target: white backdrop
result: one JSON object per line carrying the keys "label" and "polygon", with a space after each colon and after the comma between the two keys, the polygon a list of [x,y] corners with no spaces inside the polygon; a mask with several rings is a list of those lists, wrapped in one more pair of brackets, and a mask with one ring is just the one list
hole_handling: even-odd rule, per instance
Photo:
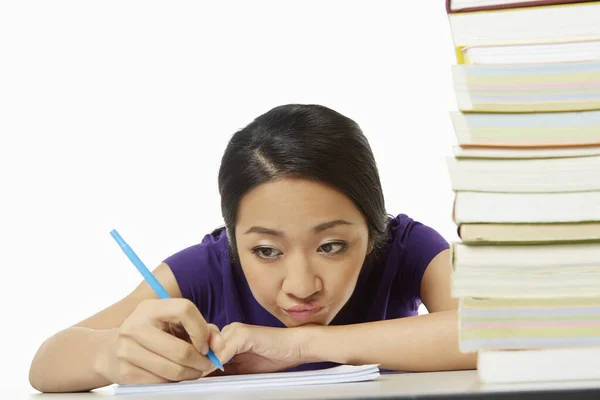
{"label": "white backdrop", "polygon": [[445,163],[455,139],[448,113],[455,105],[449,66],[456,61],[443,1],[296,1],[189,1],[167,2],[141,1],[5,1],[0,4],[0,254],[3,265],[1,299],[1,384],[31,390],[26,379],[31,359],[42,340],[123,297],[142,279],[108,233],[115,227],[151,270],[170,254],[196,242],[222,222],[217,187],[217,173],[221,156],[229,137],[261,113],[284,103],[316,103],[326,105],[356,120],[369,138],[379,166],[389,213],[404,213],[437,229],[448,241],[457,239],[451,213],[453,198]]}

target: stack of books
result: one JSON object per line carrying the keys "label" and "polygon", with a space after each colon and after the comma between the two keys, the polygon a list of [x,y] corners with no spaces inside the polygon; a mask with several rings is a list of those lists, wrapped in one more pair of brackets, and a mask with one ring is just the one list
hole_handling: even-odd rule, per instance
{"label": "stack of books", "polygon": [[459,343],[461,352],[478,352],[478,371],[481,382],[510,382],[567,379],[600,379],[600,1],[472,0],[447,0],[447,11],[458,62],[451,67],[458,110],[450,114],[457,140],[453,157],[448,158],[448,169],[455,196],[453,216],[461,240],[452,244],[452,295],[460,299]]}

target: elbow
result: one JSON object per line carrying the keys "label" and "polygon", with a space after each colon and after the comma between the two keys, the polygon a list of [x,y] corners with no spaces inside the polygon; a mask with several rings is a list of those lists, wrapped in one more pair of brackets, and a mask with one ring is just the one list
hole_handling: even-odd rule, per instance
{"label": "elbow", "polygon": [[31,386],[36,390],[40,392],[48,392],[50,391],[45,384],[41,370],[42,369],[41,365],[43,361],[39,359],[39,355],[41,348],[40,348],[34,357],[31,363],[29,371],[28,379]]}
{"label": "elbow", "polygon": [[48,369],[48,361],[46,356],[45,358],[45,353],[47,353],[48,339],[38,349],[31,362],[28,377],[30,385],[36,390],[43,393],[49,392],[53,392],[52,388],[50,387],[47,373]]}
{"label": "elbow", "polygon": [[53,351],[53,336],[42,343],[31,361],[28,377],[30,385],[36,390],[43,393],[52,393],[65,392],[64,388],[60,388],[60,382],[57,382],[56,375],[55,351]]}
{"label": "elbow", "polygon": [[46,388],[44,384],[42,379],[36,373],[34,368],[33,365],[31,369],[30,367],[29,376],[29,382],[32,387],[36,390],[43,393],[47,393],[51,392],[50,390]]}
{"label": "elbow", "polygon": [[33,358],[30,365],[28,377],[30,385],[36,390],[43,393],[58,393],[87,392],[110,383],[92,374],[91,367],[86,363],[90,362],[89,354],[96,349],[85,345],[89,338],[81,334],[81,330],[66,329],[45,340],[40,346]]}

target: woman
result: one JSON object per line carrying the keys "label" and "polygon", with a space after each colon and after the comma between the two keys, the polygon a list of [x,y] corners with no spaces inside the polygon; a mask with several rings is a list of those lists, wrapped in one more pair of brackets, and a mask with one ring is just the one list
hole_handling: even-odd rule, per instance
{"label": "woman", "polygon": [[[402,214],[393,217],[386,214],[378,170],[368,142],[356,122],[328,108],[315,105],[288,105],[277,107],[260,116],[232,137],[223,156],[218,178],[225,226],[205,236],[202,242],[170,256],[153,271],[173,299],[159,300],[145,281],[121,301],[44,341],[31,364],[30,381],[37,390],[49,392],[89,390],[114,383],[149,383],[196,379],[215,372],[215,368],[205,355],[210,347],[225,365],[225,373],[249,373],[325,367],[337,364],[380,364],[383,369],[425,371],[475,368],[475,355],[458,352],[457,301],[450,296],[450,264],[448,244],[436,231]],[[427,307],[429,314],[417,316],[421,302]]]}

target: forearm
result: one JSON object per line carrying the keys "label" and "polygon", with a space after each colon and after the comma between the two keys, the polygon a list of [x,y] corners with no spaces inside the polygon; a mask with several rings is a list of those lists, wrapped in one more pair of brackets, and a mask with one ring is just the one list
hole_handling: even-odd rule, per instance
{"label": "forearm", "polygon": [[112,384],[108,380],[98,373],[97,368],[99,356],[106,351],[109,342],[116,334],[116,330],[98,330],[76,327],[72,327],[58,333],[44,342],[37,352],[32,362],[29,373],[29,381],[34,388],[42,392],[66,392],[85,391]]}
{"label": "forearm", "polygon": [[378,364],[385,369],[409,371],[430,371],[472,369],[476,368],[476,354],[461,354],[458,349],[458,333],[457,310],[452,310],[411,317],[351,325],[339,326],[311,327],[310,339],[306,345],[308,362],[331,361],[346,364]]}

